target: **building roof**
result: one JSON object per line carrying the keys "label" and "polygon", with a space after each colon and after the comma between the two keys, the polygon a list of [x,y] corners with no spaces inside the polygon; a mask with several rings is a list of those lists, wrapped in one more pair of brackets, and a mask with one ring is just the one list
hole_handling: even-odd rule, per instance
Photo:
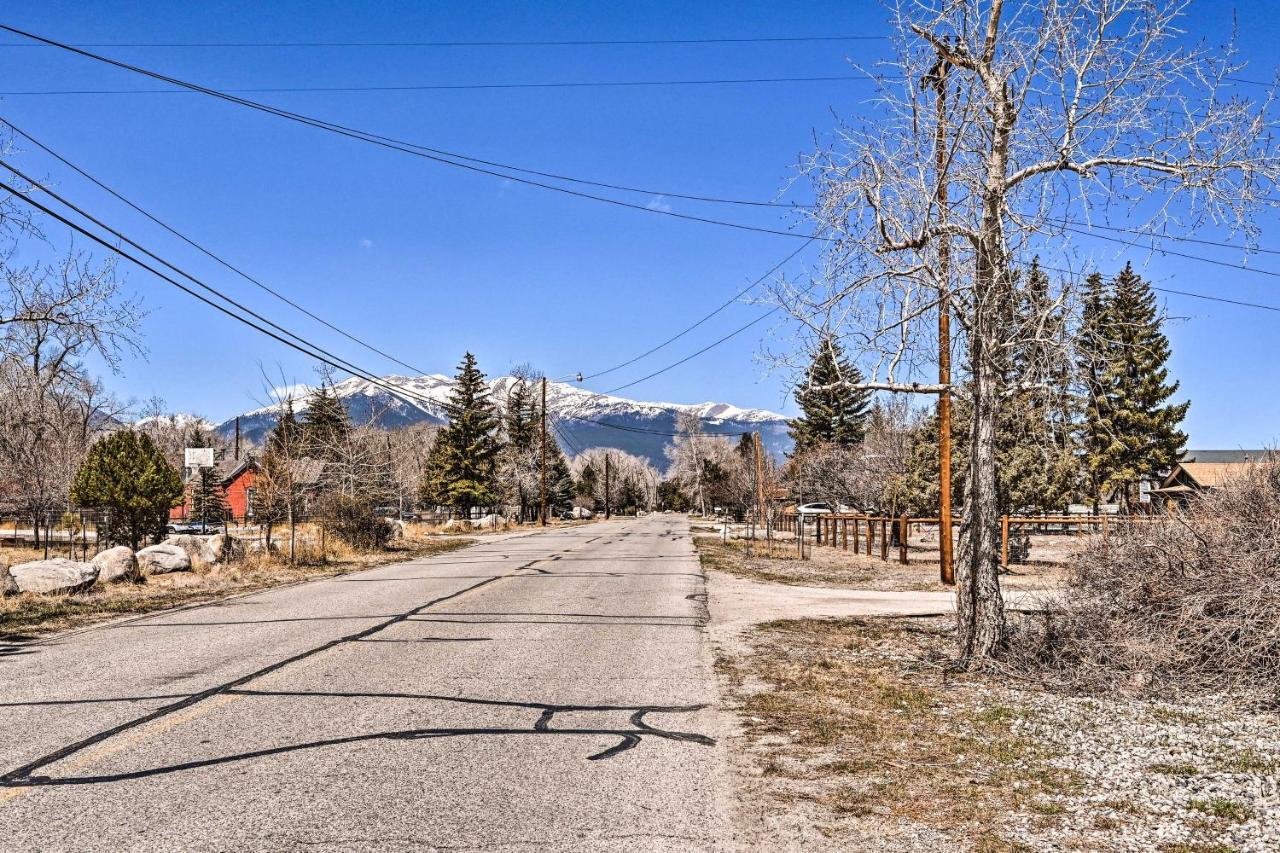
{"label": "building roof", "polygon": [[291,461],[292,472],[295,485],[302,486],[316,485],[320,482],[325,466],[324,461],[308,457]]}
{"label": "building roof", "polygon": [[1197,463],[1236,463],[1261,460],[1267,456],[1270,451],[1263,449],[1237,449],[1233,450],[1186,450],[1179,461],[1184,463],[1188,462]]}
{"label": "building roof", "polygon": [[[1179,464],[1178,468],[1185,472],[1197,485],[1203,488],[1215,488],[1221,486],[1226,481],[1248,469],[1253,463],[1240,461],[1242,462],[1184,462]],[[1177,468],[1170,479],[1176,478]]]}

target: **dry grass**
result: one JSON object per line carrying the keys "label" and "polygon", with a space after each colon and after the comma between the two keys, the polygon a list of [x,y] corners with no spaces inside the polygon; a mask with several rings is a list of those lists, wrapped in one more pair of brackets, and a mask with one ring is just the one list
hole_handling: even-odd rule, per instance
{"label": "dry grass", "polygon": [[722,541],[721,537],[709,535],[696,537],[696,545],[704,567],[762,582],[821,587],[893,590],[940,590],[947,589],[933,578],[933,568],[917,564],[901,565],[893,561],[885,562],[876,557],[868,557],[825,547],[806,549],[807,559],[799,560],[795,543],[750,543],[752,554],[748,555],[748,542],[743,540]]}
{"label": "dry grass", "polygon": [[[459,549],[475,541],[459,537],[436,541],[413,536],[397,542],[384,551],[357,552],[327,538],[324,556],[319,552],[319,540],[308,537],[299,543],[292,566],[284,555],[252,554],[240,561],[217,567],[198,565],[192,571],[153,576],[138,584],[96,585],[87,592],[73,595],[21,595],[0,599],[0,639],[10,640],[78,627],[120,615],[149,612],[322,577],[326,577]],[[13,553],[7,548],[0,557]]]}
{"label": "dry grass", "polygon": [[1048,765],[1049,752],[1018,732],[1018,723],[1035,712],[1012,702],[991,704],[979,677],[950,675],[945,666],[951,643],[949,620],[799,620],[767,623],[750,636],[752,654],[741,659],[721,661],[719,666],[739,697],[739,708],[764,791],[776,808],[785,809],[804,799],[817,805],[832,819],[828,832],[856,831],[856,819],[906,820],[978,842],[977,850],[1017,850],[1000,836],[1000,822],[1011,812],[1031,813],[1036,821],[1051,821],[1061,808],[1050,796],[1075,790],[1080,782],[1071,773]]}

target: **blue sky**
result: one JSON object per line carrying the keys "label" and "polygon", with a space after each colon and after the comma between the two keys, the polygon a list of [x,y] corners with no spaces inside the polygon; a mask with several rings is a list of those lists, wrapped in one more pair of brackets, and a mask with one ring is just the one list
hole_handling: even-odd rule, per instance
{"label": "blue sky", "polygon": [[[711,309],[798,247],[793,239],[712,227],[575,199],[406,157],[191,94],[0,96],[0,113],[117,189],[306,307],[418,367],[448,374],[467,348],[492,375],[527,360],[554,376],[600,370],[643,351]],[[770,200],[784,190],[799,157],[842,116],[861,110],[870,90],[856,81],[725,86],[247,95],[279,106],[432,146],[554,172],[694,194]],[[7,3],[3,22],[73,42],[602,40],[882,34],[884,15],[876,3],[437,4],[74,2]],[[218,88],[828,76],[847,73],[849,56],[869,63],[883,47],[874,41],[760,45],[298,49],[101,48],[102,52]],[[152,310],[143,332],[150,358],[131,362],[109,384],[127,397],[163,396],[172,408],[220,418],[254,405],[261,396],[259,364],[303,382],[313,376],[305,359],[217,315],[138,270],[128,280]],[[1275,442],[1280,379],[1272,369],[1280,315],[1169,296],[1174,373],[1193,402],[1188,422],[1193,445],[1235,447]],[[36,152],[23,151],[18,160],[139,241],[278,320],[376,373],[404,372],[259,293]],[[754,330],[677,369],[625,391],[629,397],[681,401],[717,400],[791,411],[784,376],[769,375],[756,357],[763,343]],[[154,83],[49,49],[0,47],[1,91],[154,88]],[[1276,279],[1136,252],[1131,257],[1161,285],[1280,305]],[[1235,7],[1250,75],[1270,79],[1278,62],[1270,3],[1197,3],[1189,21],[1211,41],[1226,37]],[[597,391],[636,379],[738,327],[763,309],[736,305],[665,351],[598,381]],[[774,228],[793,226],[785,212],[726,207],[638,195],[631,201]],[[1240,252],[1183,246],[1193,252],[1238,262]],[[785,345],[786,329],[777,329],[771,346]],[[807,200],[801,185],[782,198]],[[799,273],[813,248],[789,267]],[[1265,256],[1250,264],[1280,269]]]}

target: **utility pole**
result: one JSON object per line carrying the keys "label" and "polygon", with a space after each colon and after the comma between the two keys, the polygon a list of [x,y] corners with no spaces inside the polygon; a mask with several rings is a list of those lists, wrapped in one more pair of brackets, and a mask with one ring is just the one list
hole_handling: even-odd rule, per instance
{"label": "utility pole", "polygon": [[762,442],[760,432],[753,432],[752,436],[755,486],[755,493],[757,512],[757,525],[763,527],[767,530],[766,505],[764,487]]}
{"label": "utility pole", "polygon": [[240,459],[241,447],[241,433],[240,416],[236,416],[235,421],[234,455],[234,459],[237,463]]}
{"label": "utility pole", "polygon": [[605,488],[604,489],[605,519],[608,520],[611,516],[610,491],[610,454],[606,452],[605,456],[604,479]]}
{"label": "utility pole", "polygon": [[[940,492],[939,521],[940,581],[948,585],[954,584],[951,466],[951,397],[950,393],[951,371],[949,297],[949,238],[944,235],[940,237],[938,256],[940,290],[938,304],[938,366],[940,391],[937,405],[939,437],[939,472]],[[948,201],[948,183],[945,177],[948,165],[947,144],[946,90],[949,64],[941,55],[923,82],[934,87],[936,94],[935,167],[937,174],[936,198],[940,218],[944,216]]]}
{"label": "utility pole", "polygon": [[541,436],[540,459],[540,526],[547,526],[547,381],[544,375],[541,384]]}

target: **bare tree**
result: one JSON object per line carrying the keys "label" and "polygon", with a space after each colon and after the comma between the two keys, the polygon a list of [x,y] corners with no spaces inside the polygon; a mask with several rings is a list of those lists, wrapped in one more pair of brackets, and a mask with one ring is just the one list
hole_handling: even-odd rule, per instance
{"label": "bare tree", "polygon": [[136,332],[143,313],[135,300],[122,295],[111,263],[91,269],[82,257],[73,253],[56,265],[33,267],[3,267],[4,287],[0,292],[0,472],[6,480],[21,484],[21,509],[32,518],[38,545],[40,519],[58,507],[65,507],[72,477],[97,431],[112,426],[121,409],[85,371],[82,359],[94,354],[115,370],[126,351],[140,353]]}
{"label": "bare tree", "polygon": [[[898,392],[939,392],[945,387],[928,373],[936,357],[939,306],[949,306],[962,356],[954,391],[966,396],[972,412],[964,520],[957,564],[959,657],[962,665],[980,665],[1001,651],[1006,628],[996,562],[997,499],[995,430],[1002,399],[1014,390],[1040,385],[1064,353],[1047,345],[1042,363],[1023,365],[1017,376],[1006,370],[1009,348],[1042,335],[1047,317],[1009,318],[1019,283],[1013,269],[1033,254],[1069,265],[1071,238],[1090,222],[1139,212],[1153,234],[1217,224],[1256,240],[1251,212],[1270,192],[1280,170],[1264,109],[1224,91],[1239,65],[1230,49],[1220,54],[1184,41],[1184,0],[1027,0],[1010,9],[1004,0],[892,0],[894,58],[883,71],[877,113],[860,127],[841,127],[836,143],[816,153],[806,165],[819,191],[814,223],[833,240],[816,287],[779,286],[775,295],[810,336],[837,335],[867,368],[868,378],[856,386]],[[1044,306],[1046,315],[1073,298],[1065,284]]]}

